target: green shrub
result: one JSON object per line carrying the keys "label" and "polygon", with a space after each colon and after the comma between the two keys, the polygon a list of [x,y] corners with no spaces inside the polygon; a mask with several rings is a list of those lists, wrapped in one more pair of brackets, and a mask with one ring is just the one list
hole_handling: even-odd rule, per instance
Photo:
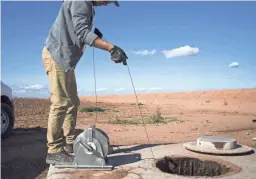
{"label": "green shrub", "polygon": [[82,108],[81,107],[80,112],[104,112],[105,110],[99,107],[84,107],[86,108]]}

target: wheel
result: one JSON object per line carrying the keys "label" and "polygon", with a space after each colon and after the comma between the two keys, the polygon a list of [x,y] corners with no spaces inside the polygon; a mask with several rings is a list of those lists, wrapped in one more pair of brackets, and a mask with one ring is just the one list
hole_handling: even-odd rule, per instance
{"label": "wheel", "polygon": [[14,118],[13,109],[8,105],[4,103],[1,103],[1,138],[8,138],[11,134],[13,129],[14,123]]}
{"label": "wheel", "polygon": [[[93,128],[93,139],[97,140],[100,144],[102,148],[104,158],[109,154],[110,148],[108,136],[107,137],[106,133],[101,130],[97,128]],[[75,140],[74,145],[74,153],[77,153],[78,150],[80,145],[79,142],[79,141],[86,142],[88,144],[89,135],[89,131],[88,129],[79,134]],[[96,152],[97,151],[100,149],[96,148]]]}

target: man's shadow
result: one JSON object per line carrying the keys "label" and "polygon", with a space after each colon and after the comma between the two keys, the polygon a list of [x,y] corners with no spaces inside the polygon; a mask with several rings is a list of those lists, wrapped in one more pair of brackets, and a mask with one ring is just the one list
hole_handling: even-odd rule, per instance
{"label": "man's shadow", "polygon": [[120,145],[112,145],[113,149],[113,150],[108,158],[108,164],[111,165],[117,166],[129,164],[139,162],[137,161],[143,160],[140,153],[139,152],[135,152],[144,149],[150,148],[156,146],[163,145],[167,145],[172,144],[174,143],[160,143],[158,144],[141,144],[129,146],[128,147]]}
{"label": "man's shadow", "polygon": [[142,144],[132,145],[129,147],[124,147],[124,145],[113,145],[114,149],[112,153],[129,153],[135,151],[141,150],[147,148],[149,148],[162,145],[176,144],[174,143],[157,143],[153,144]]}
{"label": "man's shadow", "polygon": [[[46,136],[47,128],[15,128],[13,133],[10,137],[1,141],[1,178],[8,179],[37,179],[46,178],[49,166],[46,162],[47,146],[47,140]],[[76,135],[77,135],[83,131],[77,128]]]}

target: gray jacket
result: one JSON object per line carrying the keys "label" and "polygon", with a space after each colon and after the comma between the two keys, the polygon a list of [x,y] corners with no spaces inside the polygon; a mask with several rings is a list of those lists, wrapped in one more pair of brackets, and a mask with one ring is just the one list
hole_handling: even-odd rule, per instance
{"label": "gray jacket", "polygon": [[87,45],[91,46],[93,42],[98,36],[91,31],[92,25],[93,25],[94,9],[92,2],[90,0],[78,1],[69,1],[71,0],[62,2],[61,8],[57,17],[52,27],[49,32],[49,34],[45,42],[45,46],[51,54],[53,58],[60,67],[67,71],[71,69],[74,69],[83,54],[83,50],[86,44]]}

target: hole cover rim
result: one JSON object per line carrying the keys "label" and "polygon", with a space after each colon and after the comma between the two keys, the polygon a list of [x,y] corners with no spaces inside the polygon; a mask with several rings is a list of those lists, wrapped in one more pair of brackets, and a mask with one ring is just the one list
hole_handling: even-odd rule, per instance
{"label": "hole cover rim", "polygon": [[199,137],[196,139],[201,141],[208,142],[230,142],[234,143],[232,142],[237,142],[237,139],[231,137],[221,136],[208,136],[206,135],[204,136]]}
{"label": "hole cover rim", "polygon": [[225,154],[244,154],[249,153],[253,151],[253,148],[249,147],[250,146],[243,145],[239,143],[235,144],[239,147],[238,148],[227,150],[228,149],[223,150],[215,149],[210,149],[204,148],[202,147],[197,145],[197,141],[190,141],[192,142],[187,142],[183,143],[183,147],[190,151],[199,152],[199,153],[212,154],[220,154],[218,155]]}

